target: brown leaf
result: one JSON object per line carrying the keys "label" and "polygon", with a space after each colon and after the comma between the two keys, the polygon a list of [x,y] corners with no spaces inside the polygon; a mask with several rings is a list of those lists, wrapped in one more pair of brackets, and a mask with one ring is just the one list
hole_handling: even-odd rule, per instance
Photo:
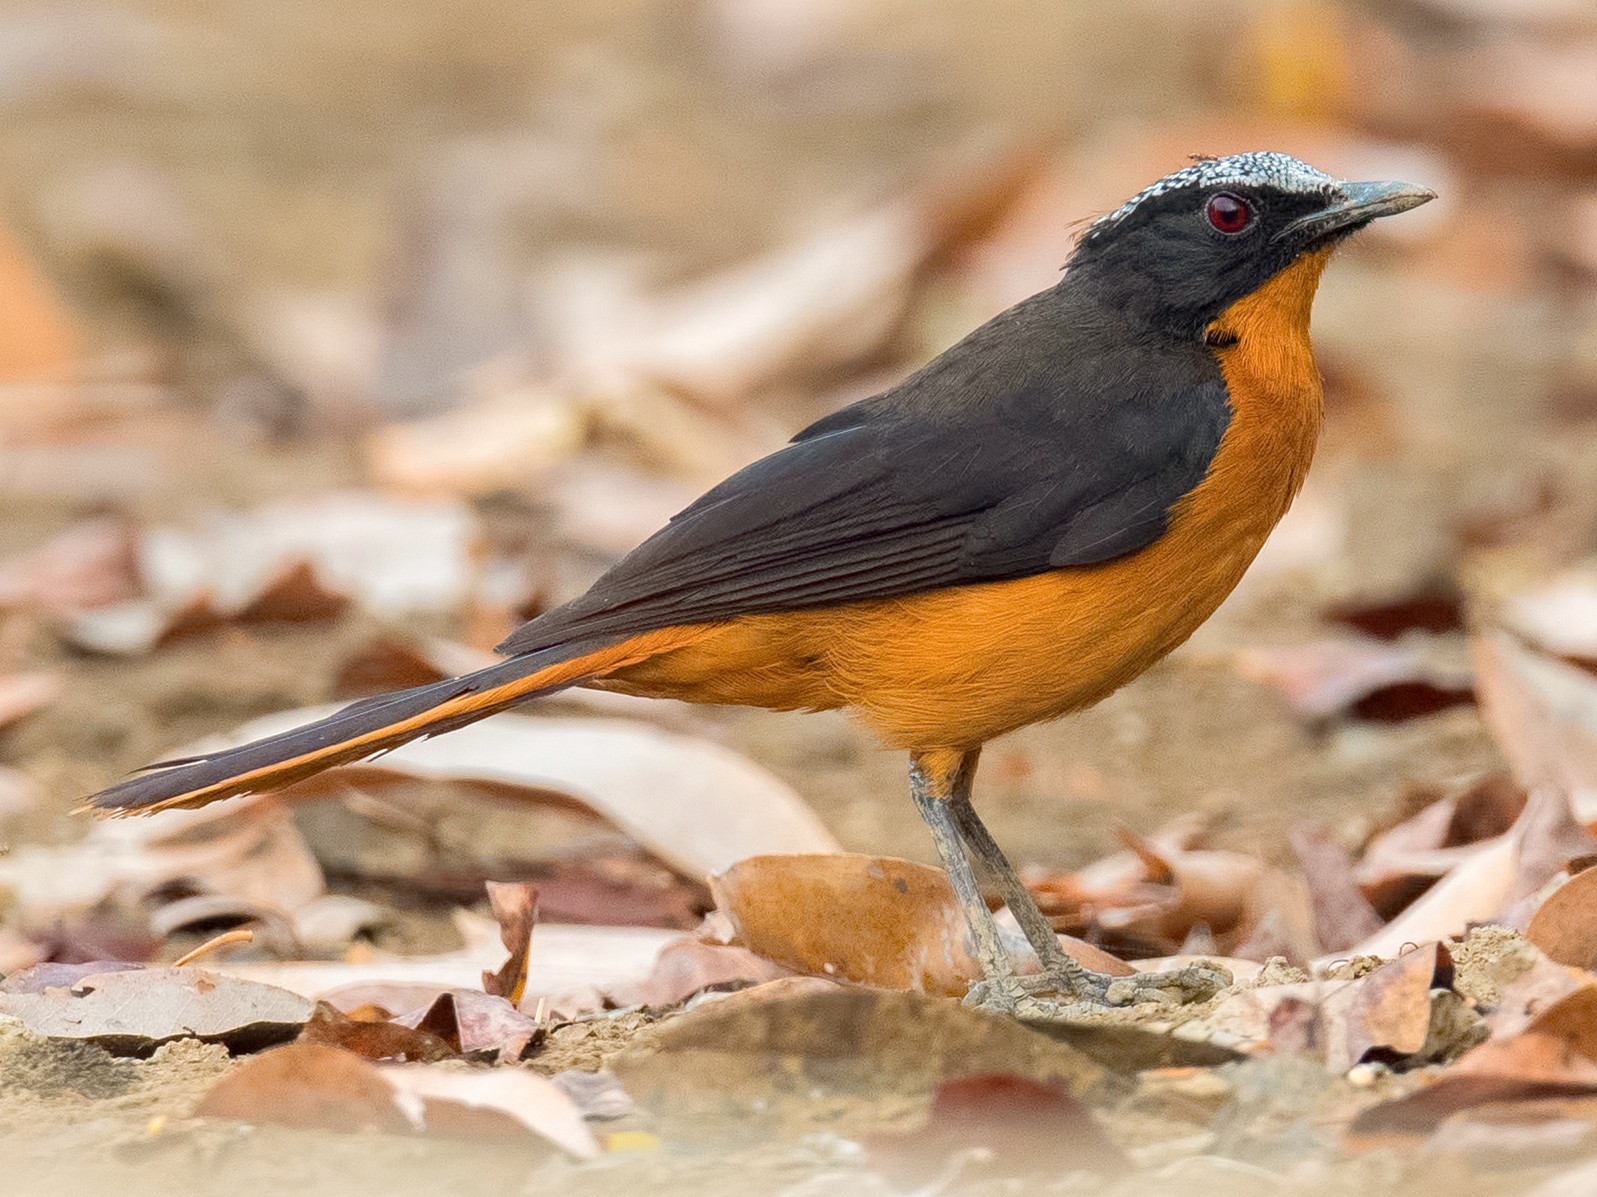
{"label": "brown leaf", "polygon": [[483,972],[482,979],[484,991],[491,995],[505,998],[513,1005],[518,1005],[526,991],[528,962],[532,936],[538,913],[538,886],[528,883],[502,883],[488,882],[487,891],[493,914],[499,925],[502,942],[511,955],[496,972]]}
{"label": "brown leaf", "polygon": [[468,1056],[492,1057],[502,1062],[519,1060],[544,1037],[545,1027],[521,1011],[507,999],[478,991],[458,989],[441,993],[426,1008],[398,1017],[395,1021],[436,1035],[456,1051]]}
{"label": "brown leaf", "polygon": [[293,560],[286,563],[257,594],[231,615],[238,623],[305,623],[330,621],[344,614],[351,604],[348,595],[335,592],[324,585],[314,564],[303,560]]}
{"label": "brown leaf", "polygon": [[1597,788],[1597,680],[1581,669],[1528,649],[1503,632],[1488,631],[1472,640],[1482,714],[1519,781],[1527,787],[1550,786],[1572,793]]}
{"label": "brown leaf", "polygon": [[246,1051],[293,1038],[313,1011],[308,1000],[283,990],[197,968],[153,968],[88,975],[63,988],[0,994],[0,1014],[19,1020],[31,1030],[46,1037],[94,1043],[116,1053],[147,1053],[159,1044],[181,1038],[199,1038]]}
{"label": "brown leaf", "polygon": [[1588,868],[1572,877],[1549,895],[1531,917],[1525,931],[1526,938],[1556,962],[1589,970],[1597,969],[1597,869]]}
{"label": "brown leaf", "polygon": [[1496,919],[1550,880],[1570,857],[1592,850],[1593,837],[1572,820],[1565,797],[1548,789],[1535,791],[1510,832],[1478,845],[1421,897],[1382,929],[1348,951],[1352,953],[1391,957],[1401,952],[1404,944],[1442,940],[1462,934],[1470,924]]}
{"label": "brown leaf", "polygon": [[349,1132],[421,1133],[455,1137],[499,1139],[538,1136],[583,1159],[596,1155],[599,1149],[573,1101],[543,1077],[518,1069],[456,1071],[425,1064],[375,1065],[351,1052],[321,1044],[294,1043],[254,1056],[228,1072],[201,1101],[194,1116]]}
{"label": "brown leaf", "polygon": [[1348,602],[1335,605],[1325,613],[1327,618],[1382,641],[1392,641],[1411,631],[1438,633],[1462,631],[1464,627],[1461,600],[1457,593],[1432,589],[1381,601]]}
{"label": "brown leaf", "polygon": [[855,854],[755,855],[710,878],[717,908],[730,918],[740,943],[758,955],[796,971],[888,988],[961,997],[979,972],[965,948],[965,925],[944,872],[908,861]]}
{"label": "brown leaf", "polygon": [[1587,985],[1555,1001],[1514,1037],[1492,1039],[1467,1053],[1434,1083],[1410,1095],[1369,1109],[1353,1121],[1349,1132],[1355,1136],[1395,1132],[1428,1133],[1444,1119],[1462,1109],[1481,1104],[1566,1093],[1597,1092],[1597,986]]}
{"label": "brown leaf", "polygon": [[938,1084],[926,1122],[915,1130],[874,1134],[864,1138],[870,1166],[904,1189],[929,1185],[947,1172],[954,1156],[978,1149],[986,1154],[960,1170],[961,1183],[1034,1176],[1042,1172],[1052,1176],[1078,1171],[1112,1172],[1128,1167],[1127,1161],[1094,1120],[1087,1107],[1058,1082],[1046,1083],[1009,1073],[962,1076]]}
{"label": "brown leaf", "polygon": [[1321,824],[1298,823],[1290,830],[1290,840],[1307,885],[1311,904],[1315,937],[1323,951],[1339,953],[1380,929],[1382,921],[1358,887],[1351,857],[1336,839],[1331,829]]}
{"label": "brown leaf", "polygon": [[[217,964],[217,971],[326,1000],[346,1011],[369,1002],[401,1015],[424,1010],[446,991],[479,991],[481,973],[503,960],[496,926],[489,924],[480,944],[475,925],[488,920],[456,919],[469,928],[467,949],[431,957],[389,956],[359,963],[335,961],[302,961]],[[649,928],[547,926],[539,927],[530,958],[529,992],[554,999],[575,991],[604,991],[638,981],[647,976],[660,949],[680,933]]]}
{"label": "brown leaf", "polygon": [[409,1027],[392,1021],[355,1020],[325,1002],[319,1002],[296,1042],[339,1048],[367,1059],[430,1062],[454,1058],[458,1053],[443,1039],[427,1030]]}
{"label": "brown leaf", "polygon": [[[1426,1043],[1432,1021],[1432,989],[1451,987],[1452,961],[1445,947],[1434,942],[1408,952],[1359,979],[1351,991],[1352,996],[1346,1012],[1346,1069],[1364,1061],[1393,1062],[1420,1052]],[[1334,1070],[1339,1062],[1331,1061]]]}
{"label": "brown leaf", "polygon": [[339,1132],[366,1132],[407,1133],[414,1126],[395,1100],[395,1091],[376,1067],[352,1052],[324,1044],[295,1043],[272,1049],[243,1061],[220,1079],[197,1105],[193,1116]]}
{"label": "brown leaf", "polygon": [[674,1006],[707,989],[741,988],[791,975],[790,970],[739,945],[710,943],[690,936],[684,936],[662,948],[651,973],[640,982],[614,989],[609,996],[619,1006],[639,1005],[657,1007]]}
{"label": "brown leaf", "polygon": [[1243,677],[1279,690],[1298,714],[1317,719],[1348,712],[1373,721],[1392,722],[1427,714],[1474,700],[1467,679],[1438,673],[1413,647],[1354,637],[1339,637],[1287,648],[1243,650],[1236,655],[1236,668]]}

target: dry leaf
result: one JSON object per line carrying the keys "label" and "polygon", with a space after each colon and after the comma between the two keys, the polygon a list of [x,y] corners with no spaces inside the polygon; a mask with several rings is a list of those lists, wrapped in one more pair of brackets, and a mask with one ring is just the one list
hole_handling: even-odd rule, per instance
{"label": "dry leaf", "polygon": [[1597,680],[1581,669],[1527,649],[1503,632],[1487,632],[1473,639],[1481,712],[1519,781],[1527,787],[1553,786],[1577,796],[1597,792]]}
{"label": "dry leaf", "polygon": [[612,990],[609,997],[619,1006],[669,1007],[709,989],[738,988],[766,982],[790,975],[790,970],[739,945],[710,943],[690,936],[682,936],[662,948],[650,974],[639,982]]}
{"label": "dry leaf", "polygon": [[1588,868],[1569,879],[1547,897],[1531,917],[1525,931],[1526,938],[1556,962],[1589,970],[1597,969],[1597,870]]}
{"label": "dry leaf", "polygon": [[599,1154],[599,1147],[573,1100],[547,1079],[525,1069],[502,1068],[456,1071],[416,1064],[393,1066],[379,1070],[383,1079],[392,1087],[402,1107],[410,1110],[420,1100],[418,1130],[463,1137],[505,1138],[504,1122],[551,1142],[577,1158],[589,1159]]}
{"label": "dry leaf", "polygon": [[[690,879],[701,878],[750,855],[774,852],[833,852],[837,842],[790,787],[744,757],[720,745],[630,721],[571,718],[543,718],[506,714],[464,727],[444,736],[403,745],[374,762],[330,771],[291,787],[284,796],[300,800],[340,791],[347,782],[372,787],[386,777],[476,781],[517,789],[539,801],[552,792],[591,808]],[[314,709],[284,713],[248,723],[226,741],[239,743],[307,722],[328,712]],[[222,744],[209,742],[190,751],[212,750]]]}
{"label": "dry leaf", "polygon": [[1087,1107],[1058,1082],[1046,1083],[1013,1074],[982,1074],[952,1078],[937,1086],[925,1124],[914,1130],[867,1135],[864,1143],[872,1167],[904,1190],[927,1185],[948,1174],[953,1157],[977,1151],[984,1154],[958,1171],[961,1183],[1033,1176],[1058,1176],[1082,1171],[1109,1172],[1127,1169],[1129,1163],[1094,1120]]}
{"label": "dry leaf", "polygon": [[339,1132],[368,1132],[405,1133],[415,1125],[395,1100],[395,1091],[376,1067],[348,1050],[321,1044],[298,1043],[272,1049],[243,1061],[220,1079],[197,1105],[193,1116]]}
{"label": "dry leaf", "polygon": [[502,1062],[520,1060],[530,1047],[541,1041],[545,1033],[545,1026],[523,1013],[506,998],[472,990],[450,990],[440,994],[426,1007],[400,1015],[394,1021],[403,1026],[410,1026],[437,1036],[457,1052],[466,1056],[492,1058]]}
{"label": "dry leaf", "polygon": [[385,1020],[354,1019],[325,1002],[319,1002],[296,1042],[339,1048],[367,1059],[431,1062],[454,1058],[459,1054],[458,1049],[432,1031]]}
{"label": "dry leaf", "polygon": [[[281,987],[310,998],[321,998],[346,1011],[370,1002],[398,1014],[427,1008],[442,992],[463,990],[480,992],[481,973],[498,966],[504,953],[495,926],[488,935],[459,952],[429,957],[381,956],[363,963],[297,961],[270,963],[217,963],[216,971]],[[680,937],[678,932],[651,928],[597,927],[541,925],[529,955],[529,995],[558,999],[567,994],[604,992],[647,978],[662,947]],[[556,1000],[550,1004],[567,1014],[575,1011]]]}
{"label": "dry leaf", "polygon": [[1507,1038],[1496,1037],[1470,1051],[1433,1083],[1406,1097],[1371,1108],[1354,1120],[1349,1132],[1356,1136],[1386,1132],[1426,1133],[1456,1111],[1480,1104],[1562,1093],[1597,1092],[1597,987],[1587,985],[1561,998],[1534,1017],[1522,1032]]}
{"label": "dry leaf", "polygon": [[908,861],[857,854],[755,855],[710,878],[717,909],[729,917],[741,944],[758,955],[799,972],[888,988],[962,997],[979,971],[965,948],[965,925],[944,872]]}
{"label": "dry leaf", "polygon": [[1316,720],[1346,712],[1376,722],[1397,722],[1474,701],[1469,678],[1440,671],[1413,647],[1343,636],[1288,648],[1241,650],[1236,657],[1236,668],[1244,678],[1279,689],[1297,713]]}
{"label": "dry leaf", "polygon": [[91,1042],[119,1054],[146,1054],[159,1044],[184,1037],[224,1043],[237,1050],[251,1050],[293,1038],[313,1011],[307,999],[281,989],[193,967],[179,968],[143,968],[133,971],[104,972],[81,976],[68,986],[36,992],[0,992],[0,1015],[18,1019],[29,1029],[46,1037]]}
{"label": "dry leaf", "polygon": [[45,921],[111,901],[132,908],[158,891],[227,895],[258,907],[293,912],[323,895],[325,888],[322,872],[298,832],[288,811],[268,795],[217,803],[203,811],[170,811],[140,820],[95,822],[81,841],[66,846],[20,845],[0,859],[0,886],[29,920]]}
{"label": "dry leaf", "polygon": [[573,1101],[545,1078],[521,1069],[454,1071],[420,1063],[379,1067],[346,1050],[316,1043],[297,1043],[277,1048],[247,1060],[224,1076],[199,1103],[194,1116],[348,1132],[374,1131],[498,1139],[535,1135],[580,1158],[592,1158],[599,1149]]}
{"label": "dry leaf", "polygon": [[510,956],[498,970],[481,974],[483,989],[488,994],[507,999],[511,1005],[519,1005],[527,989],[529,956],[534,929],[538,916],[538,886],[528,883],[500,883],[488,882],[487,891],[494,918],[499,924],[502,941]]}
{"label": "dry leaf", "polygon": [[1470,853],[1389,924],[1343,954],[1395,957],[1406,944],[1443,940],[1461,935],[1471,924],[1494,920],[1551,879],[1571,857],[1594,850],[1597,840],[1573,821],[1566,799],[1551,790],[1534,792],[1510,832],[1472,847]]}
{"label": "dry leaf", "polygon": [[1382,925],[1382,920],[1359,889],[1351,857],[1336,839],[1330,828],[1320,824],[1299,823],[1291,829],[1290,839],[1309,891],[1315,936],[1323,951],[1339,952],[1376,933]]}

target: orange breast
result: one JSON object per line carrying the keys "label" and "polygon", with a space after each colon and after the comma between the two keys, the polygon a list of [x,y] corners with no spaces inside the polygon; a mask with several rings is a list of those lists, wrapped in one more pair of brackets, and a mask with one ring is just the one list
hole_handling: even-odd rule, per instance
{"label": "orange breast", "polygon": [[1168,532],[1147,549],[1097,566],[1061,570],[1023,579],[953,588],[910,597],[783,614],[750,616],[703,631],[686,646],[634,665],[598,684],[638,693],[784,709],[853,707],[888,744],[911,749],[970,748],[1004,732],[1089,705],[1135,677],[1187,638],[1232,590],[1297,492],[1311,460],[1321,421],[1321,388],[1308,337],[1309,308],[1328,250],[1305,257],[1223,313],[1213,327],[1227,347],[1216,349],[1232,405],[1232,417],[1205,479],[1175,507]]}

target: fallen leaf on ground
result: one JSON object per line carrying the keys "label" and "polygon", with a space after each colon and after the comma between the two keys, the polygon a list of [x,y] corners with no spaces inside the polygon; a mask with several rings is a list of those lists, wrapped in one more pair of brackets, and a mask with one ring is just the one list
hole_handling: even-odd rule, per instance
{"label": "fallen leaf on ground", "polygon": [[376,1067],[352,1052],[324,1044],[302,1043],[278,1047],[244,1060],[213,1086],[194,1109],[194,1116],[338,1132],[406,1133],[414,1129],[414,1122],[395,1100],[395,1091]]}
{"label": "fallen leaf on ground", "polygon": [[1342,954],[1393,957],[1401,952],[1405,944],[1442,940],[1461,935],[1473,923],[1490,921],[1504,915],[1554,877],[1569,859],[1597,850],[1597,839],[1573,820],[1567,800],[1561,794],[1545,788],[1533,793],[1511,831],[1478,845],[1419,898],[1383,928]]}
{"label": "fallen leaf on ground", "polygon": [[1352,858],[1336,839],[1331,829],[1319,824],[1297,824],[1291,829],[1290,840],[1309,892],[1315,937],[1323,951],[1340,952],[1377,932],[1383,921],[1360,890],[1355,876]]}
{"label": "fallen leaf on ground", "polygon": [[367,1059],[431,1062],[455,1058],[460,1052],[437,1034],[384,1019],[354,1019],[323,1001],[318,1003],[296,1042],[339,1048]]}
{"label": "fallen leaf on ground", "polygon": [[170,811],[144,819],[96,822],[81,841],[66,845],[22,845],[0,858],[0,886],[26,921],[42,923],[107,903],[148,916],[144,905],[153,895],[198,893],[230,896],[254,907],[293,912],[324,895],[324,875],[300,835],[288,810],[270,796],[256,796],[214,805],[203,811]]}
{"label": "fallen leaf on ground", "polygon": [[925,1124],[910,1131],[877,1133],[866,1137],[865,1146],[871,1166],[903,1189],[922,1187],[956,1171],[961,1183],[1025,1177],[1043,1173],[1056,1176],[1082,1171],[1107,1172],[1127,1168],[1129,1163],[1094,1120],[1087,1107],[1062,1085],[1009,1074],[985,1074],[952,1078],[937,1086]]}
{"label": "fallen leaf on ground", "polygon": [[377,1065],[340,1048],[314,1043],[298,1043],[279,1047],[246,1060],[223,1077],[198,1104],[194,1116],[345,1132],[417,1133],[480,1139],[516,1139],[530,1135],[547,1141],[578,1158],[592,1158],[600,1150],[575,1103],[547,1079],[522,1069],[475,1069],[463,1071],[424,1064]]}
{"label": "fallen leaf on ground", "polygon": [[1508,1038],[1494,1038],[1470,1051],[1432,1083],[1410,1095],[1371,1108],[1355,1119],[1349,1130],[1353,1136],[1384,1133],[1425,1134],[1447,1117],[1470,1106],[1563,1093],[1597,1092],[1597,986],[1587,985],[1561,998],[1535,1016],[1522,1031]]}
{"label": "fallen leaf on ground", "polygon": [[[383,956],[361,963],[311,961],[216,963],[214,971],[283,988],[310,998],[322,998],[346,1011],[370,1002],[398,1014],[425,1008],[444,992],[462,990],[479,992],[482,972],[497,967],[504,955],[494,927],[492,936],[459,951],[430,957]],[[597,995],[647,978],[662,947],[680,937],[679,932],[651,928],[540,926],[529,955],[528,1001],[538,996],[549,997],[551,1007],[568,1014],[577,1011],[561,1001],[568,994]]]}
{"label": "fallen leaf on ground", "polygon": [[[329,771],[284,790],[285,799],[308,800],[354,785],[370,790],[395,777],[481,782],[506,787],[506,793],[540,801],[553,793],[591,808],[688,878],[701,878],[748,856],[774,852],[834,852],[839,845],[791,788],[743,756],[717,744],[631,721],[572,718],[546,718],[504,714],[458,729],[449,735],[402,745],[373,762]],[[307,722],[328,712],[314,709],[287,713],[248,723],[226,742],[239,743]],[[197,752],[222,746],[214,743],[198,746]]]}
{"label": "fallen leaf on ground", "polygon": [[1590,970],[1597,969],[1597,869],[1587,868],[1570,878],[1551,893],[1533,913],[1525,929],[1525,937],[1555,962]]}
{"label": "fallen leaf on ground", "polygon": [[1489,631],[1472,640],[1482,714],[1519,781],[1528,787],[1553,786],[1571,793],[1583,804],[1597,791],[1597,678],[1580,668],[1526,648],[1505,632]]}
{"label": "fallen leaf on ground", "polygon": [[905,860],[856,854],[750,856],[709,880],[717,909],[728,916],[740,943],[754,953],[795,971],[888,988],[962,997],[979,971],[965,948],[965,925],[944,872]]}
{"label": "fallen leaf on ground", "polygon": [[1524,809],[1527,793],[1501,774],[1491,774],[1454,796],[1436,796],[1407,819],[1369,838],[1354,872],[1360,887],[1378,914],[1390,918],[1443,875],[1479,850],[1482,844],[1507,832]]}
{"label": "fallen leaf on ground", "polygon": [[489,883],[487,889],[492,912],[499,925],[503,945],[510,954],[499,970],[482,973],[482,984],[485,993],[507,999],[511,1005],[519,1004],[527,988],[529,955],[534,928],[538,917],[538,886],[528,883]]}
{"label": "fallen leaf on ground", "polygon": [[1475,700],[1468,677],[1438,670],[1415,648],[1371,639],[1342,637],[1281,649],[1247,648],[1236,655],[1236,668],[1244,678],[1280,690],[1295,711],[1308,718],[1325,718],[1346,712],[1370,721],[1393,722],[1430,714]]}
{"label": "fallen leaf on ground", "polygon": [[432,1133],[473,1138],[504,1138],[506,1123],[549,1141],[577,1158],[591,1158],[599,1154],[599,1147],[573,1100],[547,1079],[523,1068],[479,1068],[465,1071],[415,1064],[392,1066],[379,1070],[405,1109],[414,1112],[418,1127]]}
{"label": "fallen leaf on ground", "polygon": [[402,1014],[394,1022],[425,1031],[440,1038],[454,1051],[466,1056],[491,1058],[502,1062],[519,1060],[543,1037],[545,1026],[521,1011],[506,998],[472,990],[456,989],[442,992],[426,1007]]}
{"label": "fallen leaf on ground", "polygon": [[639,982],[611,990],[610,997],[619,1006],[667,1007],[676,1005],[708,989],[737,988],[766,982],[790,975],[792,971],[739,945],[710,943],[691,936],[682,936],[662,948],[650,974]]}
{"label": "fallen leaf on ground", "polygon": [[69,639],[86,649],[114,655],[139,655],[174,637],[231,622],[317,620],[340,614],[350,602],[379,617],[455,613],[468,598],[475,574],[476,530],[470,511],[456,503],[407,503],[356,490],[267,506],[244,514],[213,513],[206,527],[198,529],[150,528],[138,541],[138,561],[144,596],[77,615],[65,630]]}
{"label": "fallen leaf on ground", "polygon": [[91,1042],[117,1054],[146,1054],[159,1044],[184,1037],[224,1043],[236,1050],[252,1050],[295,1037],[313,1012],[308,1000],[281,989],[193,967],[180,968],[153,968],[82,975],[65,987],[29,992],[0,992],[0,1015],[18,1019],[28,1028],[45,1037]]}

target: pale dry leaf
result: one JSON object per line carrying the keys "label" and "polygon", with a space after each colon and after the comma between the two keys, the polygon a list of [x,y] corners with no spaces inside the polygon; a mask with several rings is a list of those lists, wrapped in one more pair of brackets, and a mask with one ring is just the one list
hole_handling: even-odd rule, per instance
{"label": "pale dry leaf", "polygon": [[[479,989],[482,972],[497,967],[504,957],[495,926],[489,925],[489,938],[462,951],[429,957],[387,956],[360,963],[309,961],[217,964],[216,971],[285,988],[308,997],[326,998],[344,1010],[370,1002],[398,1013],[425,1007],[444,991]],[[647,978],[662,947],[678,938],[679,932],[654,928],[548,925],[539,928],[529,955],[529,999],[538,996],[554,998],[571,992],[617,988]]]}
{"label": "pale dry leaf", "polygon": [[500,926],[501,940],[510,957],[496,970],[483,972],[481,980],[484,991],[490,995],[505,998],[513,1005],[519,1004],[527,988],[530,949],[538,914],[538,885],[526,882],[510,883],[488,882],[487,891],[493,916]]}
{"label": "pale dry leaf", "polygon": [[93,1043],[117,1053],[146,1054],[161,1043],[181,1038],[198,1038],[226,1044],[238,1050],[251,1050],[295,1037],[313,1009],[305,998],[278,988],[195,967],[171,968],[97,973],[81,977],[68,988],[48,989],[40,993],[0,993],[0,1012],[45,1037]]}
{"label": "pale dry leaf", "polygon": [[0,859],[0,890],[7,893],[23,918],[46,920],[111,899],[126,906],[142,902],[152,893],[170,887],[230,896],[255,905],[292,912],[325,893],[324,876],[285,808],[268,795],[219,802],[203,811],[169,811],[145,819],[96,822],[82,840],[70,845],[19,845]]}
{"label": "pale dry leaf", "polygon": [[561,297],[546,307],[562,315],[563,326],[552,328],[557,354],[579,379],[616,380],[629,377],[658,384],[711,403],[728,406],[792,376],[811,376],[857,361],[879,346],[896,325],[907,302],[914,273],[931,245],[916,205],[898,200],[802,235],[765,256],[668,291],[649,292],[640,271],[591,259],[546,272],[543,281]]}
{"label": "pale dry leaf", "polygon": [[[551,791],[565,795],[595,811],[688,878],[701,878],[750,855],[778,852],[832,852],[839,848],[835,839],[788,785],[733,750],[707,741],[620,719],[544,718],[504,714],[455,730],[450,735],[404,744],[372,763],[354,767],[362,778],[382,775],[489,783],[525,789],[534,800]],[[247,724],[224,742],[241,743],[308,722],[328,712],[315,708],[276,715]],[[335,769],[285,791],[289,798],[306,798],[338,789],[341,774]],[[195,752],[220,747],[218,742],[199,746]]]}
{"label": "pale dry leaf", "polygon": [[1508,634],[1488,630],[1472,640],[1482,714],[1519,781],[1528,787],[1547,785],[1559,788],[1575,796],[1578,808],[1584,798],[1597,792],[1597,678],[1575,667],[1524,647]]}
{"label": "pale dry leaf", "polygon": [[420,1128],[451,1134],[479,1134],[499,1138],[494,1119],[474,1119],[469,1112],[504,1115],[526,1131],[551,1142],[577,1158],[593,1158],[599,1154],[599,1146],[574,1101],[546,1078],[524,1069],[501,1068],[461,1071],[417,1064],[389,1066],[380,1070],[384,1080],[393,1087],[403,1109],[416,1110]]}
{"label": "pale dry leaf", "polygon": [[1299,823],[1290,830],[1290,840],[1308,889],[1315,937],[1323,951],[1343,951],[1378,931],[1383,922],[1359,888],[1351,856],[1336,839],[1330,828],[1320,824]]}

